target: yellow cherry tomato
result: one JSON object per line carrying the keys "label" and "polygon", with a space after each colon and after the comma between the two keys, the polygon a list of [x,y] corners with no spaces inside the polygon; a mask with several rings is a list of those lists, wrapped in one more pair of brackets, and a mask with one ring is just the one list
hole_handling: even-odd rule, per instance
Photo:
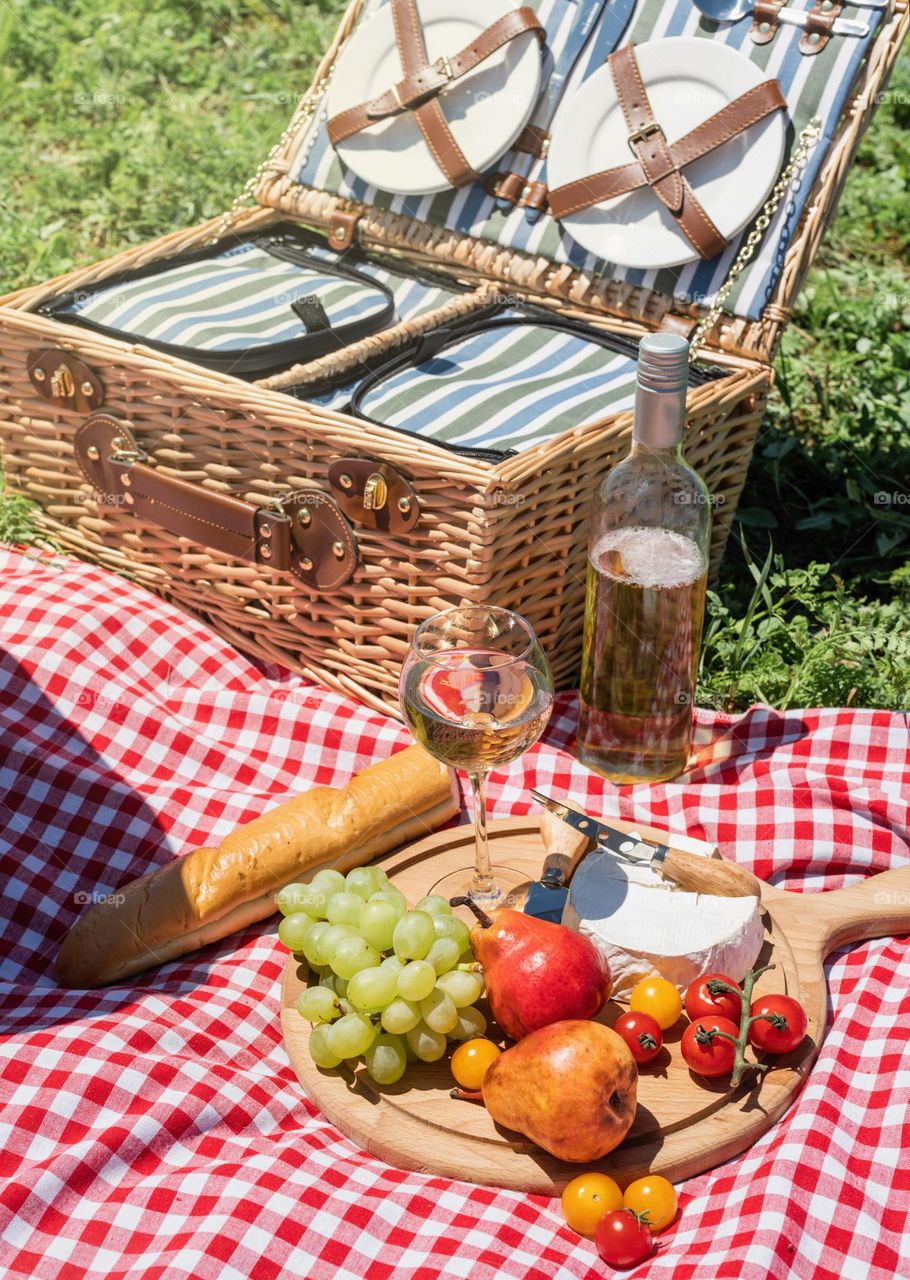
{"label": "yellow cherry tomato", "polygon": [[674,1187],[665,1177],[653,1175],[636,1180],[627,1186],[623,1198],[624,1207],[640,1215],[647,1215],[646,1220],[652,1230],[659,1232],[673,1221],[677,1213],[678,1201]]}
{"label": "yellow cherry tomato", "polygon": [[561,1203],[563,1214],[568,1225],[582,1236],[593,1238],[595,1230],[600,1220],[607,1211],[622,1209],[623,1205],[623,1196],[618,1184],[611,1178],[603,1174],[592,1172],[579,1175],[567,1184],[562,1194]]}
{"label": "yellow cherry tomato", "polygon": [[674,984],[656,974],[642,980],[634,987],[629,1000],[630,1011],[649,1013],[658,1023],[662,1030],[666,1030],[675,1024],[682,1012],[682,999]]}
{"label": "yellow cherry tomato", "polygon": [[476,1038],[465,1042],[456,1049],[452,1057],[451,1064],[452,1073],[458,1085],[465,1089],[476,1090],[480,1088],[486,1071],[492,1062],[500,1055],[501,1051],[493,1042],[485,1038]]}

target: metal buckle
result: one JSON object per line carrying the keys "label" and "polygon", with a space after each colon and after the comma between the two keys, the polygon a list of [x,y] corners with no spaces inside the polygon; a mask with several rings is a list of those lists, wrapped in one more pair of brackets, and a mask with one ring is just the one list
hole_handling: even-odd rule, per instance
{"label": "metal buckle", "polygon": [[663,134],[662,126],[653,120],[639,129],[634,131],[628,135],[627,140],[630,149],[635,155],[635,148],[638,143],[657,133]]}
{"label": "metal buckle", "polygon": [[398,83],[392,86],[391,91],[399,111],[413,110],[435,97],[444,93],[455,78],[455,72],[447,56],[443,55],[435,60],[430,67],[445,78],[446,84],[438,90],[434,87],[427,88],[406,103],[402,98]]}
{"label": "metal buckle", "polygon": [[111,443],[110,461],[130,464],[147,461],[148,454],[139,448],[132,436],[121,427],[122,434],[115,436]]}

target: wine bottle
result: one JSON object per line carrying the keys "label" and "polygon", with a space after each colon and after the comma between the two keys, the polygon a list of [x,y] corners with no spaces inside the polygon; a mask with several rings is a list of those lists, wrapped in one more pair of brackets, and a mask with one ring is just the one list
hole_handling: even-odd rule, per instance
{"label": "wine bottle", "polygon": [[685,768],[691,745],[694,691],[704,615],[711,517],[709,494],[703,481],[682,457],[688,375],[688,343],[677,335],[655,334],[640,340],[631,453],[607,473],[597,491],[590,523],[578,741],[579,759],[617,784],[661,781],[674,777]]}

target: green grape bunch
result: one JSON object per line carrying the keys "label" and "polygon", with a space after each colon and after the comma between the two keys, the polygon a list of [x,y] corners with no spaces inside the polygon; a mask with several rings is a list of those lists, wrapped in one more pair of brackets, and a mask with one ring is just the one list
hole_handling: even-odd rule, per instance
{"label": "green grape bunch", "polygon": [[484,982],[471,950],[468,926],[453,916],[448,902],[435,894],[422,898],[412,910],[381,867],[357,867],[345,876],[336,870],[322,869],[307,883],[290,884],[278,893],[277,904],[283,917],[278,930],[279,941],[307,964],[319,980],[302,992],[296,1005],[301,1016],[312,1024],[308,1045],[313,1062],[323,1070],[363,1060],[370,1077],[380,1085],[392,1085],[403,1077],[409,1061],[434,1062],[443,1056],[450,1041],[463,1041],[484,1035],[488,1023],[476,1004],[484,993]]}

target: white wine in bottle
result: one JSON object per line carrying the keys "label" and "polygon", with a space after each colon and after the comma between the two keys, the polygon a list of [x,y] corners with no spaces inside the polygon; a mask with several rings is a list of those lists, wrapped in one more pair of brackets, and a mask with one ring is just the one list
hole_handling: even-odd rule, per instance
{"label": "white wine in bottle", "polygon": [[688,377],[688,342],[674,335],[649,335],[640,344],[631,455],[608,473],[597,492],[590,528],[577,754],[583,763],[619,784],[663,781],[684,770],[691,745],[694,690],[704,614],[710,529],[710,499],[703,481],[683,460],[681,448]]}

